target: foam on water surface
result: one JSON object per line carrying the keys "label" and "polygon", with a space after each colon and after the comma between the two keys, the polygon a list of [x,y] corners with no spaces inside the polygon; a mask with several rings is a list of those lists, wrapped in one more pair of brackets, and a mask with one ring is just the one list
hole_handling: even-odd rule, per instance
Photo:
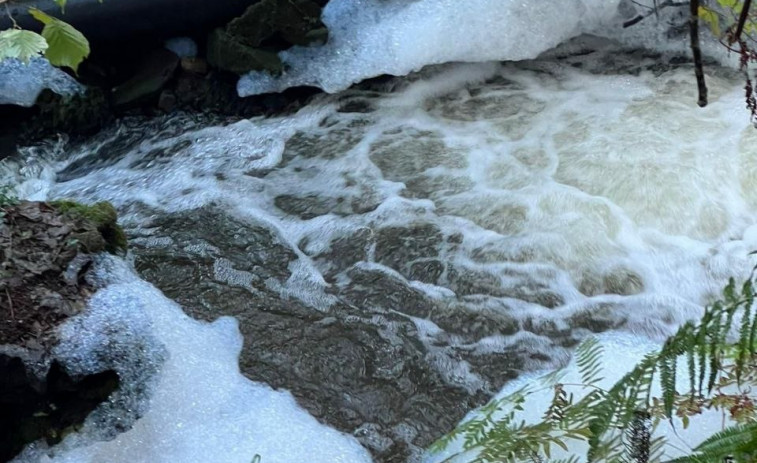
{"label": "foam on water surface", "polygon": [[323,47],[296,47],[280,54],[288,68],[279,78],[260,72],[253,72],[241,79],[238,88],[240,96],[279,91],[294,86],[315,86],[330,92],[342,90],[359,81],[382,74],[405,75],[426,65],[459,61],[470,62],[529,59],[569,38],[592,30],[615,16],[619,0],[571,0],[561,2],[558,8],[543,7],[517,0],[418,0],[414,1],[394,0],[377,2],[372,0],[331,0],[323,10],[322,19],[329,29],[329,42]]}

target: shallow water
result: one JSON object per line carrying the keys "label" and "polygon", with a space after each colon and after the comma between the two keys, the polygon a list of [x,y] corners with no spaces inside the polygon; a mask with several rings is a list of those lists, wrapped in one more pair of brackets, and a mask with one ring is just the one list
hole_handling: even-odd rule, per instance
{"label": "shallow water", "polygon": [[429,68],[412,76],[316,99],[293,116],[218,124],[182,115],[148,122],[130,120],[82,145],[69,146],[63,141],[25,150],[26,162],[5,161],[4,171],[15,176],[19,195],[35,199],[68,197],[88,202],[107,200],[115,203],[132,240],[132,258],[140,274],[198,318],[236,315],[245,339],[241,370],[250,378],[292,390],[302,406],[325,423],[356,436],[381,462],[419,458],[424,447],[515,376],[527,371],[564,365],[574,344],[593,332],[620,330],[658,341],[687,319],[697,317],[731,277],[746,278],[754,263],[748,252],[757,248],[756,134],[743,107],[741,83],[728,69],[709,69],[710,106],[696,108],[693,72],[686,66],[660,64],[660,57],[639,52],[622,52],[603,40],[583,39],[538,60],[503,64],[460,64]]}

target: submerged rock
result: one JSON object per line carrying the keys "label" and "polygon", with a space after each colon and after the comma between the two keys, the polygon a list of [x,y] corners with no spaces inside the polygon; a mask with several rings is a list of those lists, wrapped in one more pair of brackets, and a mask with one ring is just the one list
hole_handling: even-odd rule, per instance
{"label": "submerged rock", "polygon": [[0,318],[0,413],[0,461],[8,461],[27,444],[41,438],[53,444],[73,427],[81,424],[88,415],[119,386],[119,375],[114,371],[105,369],[81,375],[70,372],[53,352],[58,342],[58,327],[68,319],[82,312],[95,288],[86,278],[96,253],[108,250],[112,252],[123,251],[126,245],[125,236],[116,222],[116,212],[108,202],[87,206],[68,201],[50,203],[30,202],[15,202],[6,198],[4,204],[0,204]]}
{"label": "submerged rock", "polygon": [[[519,330],[517,321],[507,315],[507,307],[473,308],[484,303],[477,300],[450,301],[432,298],[396,272],[381,265],[369,263],[368,249],[376,242],[376,257],[407,272],[406,260],[422,260],[437,255],[445,240],[439,229],[423,222],[407,228],[387,227],[377,230],[361,229],[350,239],[337,239],[328,250],[313,259],[333,285],[308,287],[306,296],[291,289],[301,265],[300,251],[282,239],[268,224],[236,219],[213,207],[173,214],[145,212],[150,219],[129,232],[137,271],[196,318],[209,321],[225,315],[237,318],[244,340],[239,367],[248,378],[289,390],[303,407],[322,422],[355,436],[381,462],[418,462],[423,449],[454,426],[471,409],[482,404],[505,383],[525,367],[521,359],[545,350],[518,346],[495,352],[478,349],[475,343],[484,337],[509,335]],[[431,319],[446,330],[429,338],[413,317]],[[305,297],[328,298],[330,305],[317,307]]]}

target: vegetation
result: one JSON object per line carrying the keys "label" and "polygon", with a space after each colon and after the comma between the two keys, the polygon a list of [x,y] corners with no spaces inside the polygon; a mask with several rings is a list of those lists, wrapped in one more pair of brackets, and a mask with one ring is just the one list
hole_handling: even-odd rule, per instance
{"label": "vegetation", "polygon": [[[89,43],[83,34],[67,23],[49,15],[36,8],[30,8],[29,13],[44,26],[40,33],[21,29],[13,19],[7,8],[7,0],[0,0],[0,4],[4,4],[9,17],[13,23],[13,27],[0,32],[0,60],[8,58],[15,58],[27,63],[32,58],[44,55],[53,66],[68,67],[76,73],[79,65],[90,53]],[[64,11],[67,0],[53,0]]]}
{"label": "vegetation", "polygon": [[127,238],[125,233],[121,227],[117,224],[117,212],[113,205],[107,202],[99,202],[91,205],[87,205],[67,200],[57,200],[48,202],[50,205],[64,215],[77,219],[85,220],[93,224],[106,241],[106,251],[116,254],[126,252],[127,246]]}
{"label": "vegetation", "polygon": [[[538,387],[527,386],[506,397],[493,401],[481,409],[477,415],[435,443],[430,450],[437,452],[447,448],[454,442],[462,442],[462,450],[444,461],[452,462],[464,454],[471,457],[475,463],[500,462],[578,462],[641,463],[665,461],[666,439],[655,435],[662,423],[675,429],[676,422],[685,429],[706,410],[722,413],[724,428],[690,451],[690,455],[668,461],[672,463],[715,463],[728,461],[746,463],[757,461],[757,413],[755,409],[757,377],[755,288],[751,279],[738,288],[732,279],[724,290],[723,298],[707,308],[699,323],[686,323],[667,341],[659,352],[650,353],[628,373],[608,389],[601,388],[603,347],[594,339],[585,340],[575,353],[582,380],[580,385],[560,383],[560,372],[546,376]],[[539,388],[552,387],[554,395],[542,420],[536,423],[527,423],[518,419],[519,412],[536,405],[528,400]],[[567,451],[570,442],[586,448],[586,455],[581,459],[576,455],[557,460],[549,460],[555,446]],[[688,373],[682,382],[678,376],[679,365]],[[662,393],[657,397],[651,392],[658,387]]]}

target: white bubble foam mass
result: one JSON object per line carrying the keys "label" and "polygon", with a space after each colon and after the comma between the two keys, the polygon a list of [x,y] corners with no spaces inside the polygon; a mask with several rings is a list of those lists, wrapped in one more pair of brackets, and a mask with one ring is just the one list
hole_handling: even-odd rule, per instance
{"label": "white bubble foam mass", "polygon": [[15,59],[9,58],[0,60],[0,105],[9,104],[29,107],[33,105],[41,91],[48,88],[59,94],[69,96],[83,91],[83,87],[73,78],[64,72],[52,66],[46,59],[38,58],[31,59],[27,64]]}
{"label": "white bubble foam mass", "polygon": [[[62,341],[57,354],[66,361],[69,371],[91,371],[91,363],[98,357],[113,356],[123,382],[126,370],[145,366],[129,364],[122,352],[111,344],[125,331],[129,339],[151,339],[142,346],[148,350],[165,349],[165,360],[159,367],[159,376],[150,393],[145,414],[127,431],[110,440],[93,442],[80,433],[73,434],[52,449],[30,447],[16,462],[83,463],[176,463],[250,463],[256,455],[261,455],[261,463],[359,463],[372,461],[366,451],[352,438],[320,424],[297,404],[289,392],[273,390],[264,384],[252,382],[240,373],[237,362],[242,343],[236,320],[230,317],[222,317],[212,323],[198,322],[185,315],[181,308],[148,283],[141,281],[123,261],[105,256],[99,263],[99,271],[107,286],[99,290],[90,302],[87,312],[64,325]],[[90,428],[99,424],[90,416],[83,433],[97,431]],[[127,376],[121,388],[130,389]],[[92,348],[110,342],[109,348]]]}
{"label": "white bubble foam mass", "polygon": [[322,19],[329,29],[329,42],[323,47],[295,47],[280,54],[287,68],[279,78],[263,72],[250,73],[239,81],[238,91],[241,96],[280,91],[292,86],[316,86],[328,92],[336,92],[364,79],[384,74],[405,75],[426,65],[453,62],[480,62],[496,60],[518,60],[534,58],[540,53],[582,33],[588,33],[615,16],[619,0],[566,0],[540,3],[517,0],[331,0],[323,10]]}

